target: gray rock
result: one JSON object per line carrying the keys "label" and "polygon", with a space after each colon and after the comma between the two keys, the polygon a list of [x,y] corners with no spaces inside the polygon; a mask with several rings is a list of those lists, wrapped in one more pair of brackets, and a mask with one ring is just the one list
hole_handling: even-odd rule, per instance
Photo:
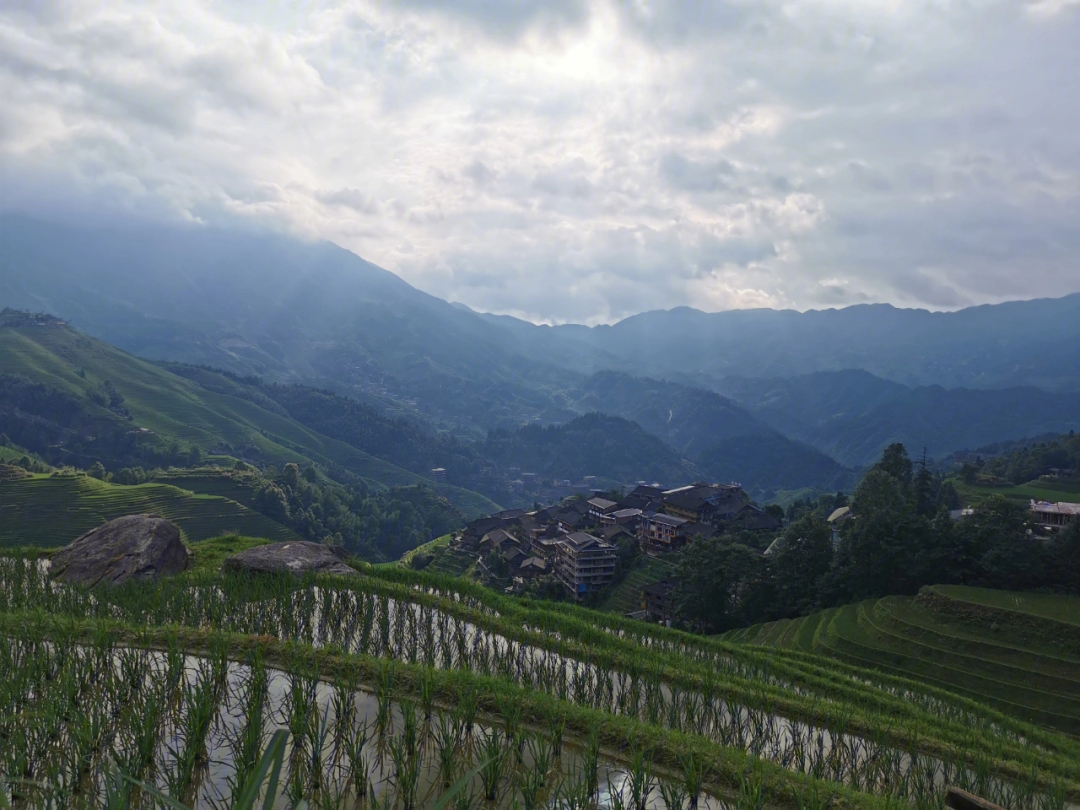
{"label": "gray rock", "polygon": [[232,571],[275,573],[287,572],[299,575],[308,572],[350,576],[359,574],[356,570],[345,564],[345,549],[314,542],[294,541],[253,547],[225,559],[223,566],[225,570]]}
{"label": "gray rock", "polygon": [[187,569],[189,562],[188,550],[182,542],[178,526],[156,515],[139,514],[121,517],[108,522],[86,533],[53,555],[50,566],[50,575],[65,582],[93,587],[101,582],[111,585],[118,585],[132,579],[157,579],[179,573]]}

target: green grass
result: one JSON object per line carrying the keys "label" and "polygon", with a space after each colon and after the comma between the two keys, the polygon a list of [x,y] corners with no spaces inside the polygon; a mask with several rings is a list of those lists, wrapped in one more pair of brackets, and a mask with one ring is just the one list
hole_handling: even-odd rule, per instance
{"label": "green grass", "polygon": [[430,573],[464,577],[472,577],[476,575],[478,568],[476,554],[456,549],[445,548],[441,551],[427,568]]}
{"label": "green grass", "polygon": [[1010,500],[1026,504],[1033,500],[1056,502],[1062,501],[1073,502],[1080,502],[1080,483],[1051,480],[1035,480],[1024,484],[1004,487],[980,486],[969,485],[955,479],[953,482],[964,504],[974,505],[995,494],[1001,495]]}
{"label": "green grass", "polygon": [[919,597],[888,597],[833,609],[797,619],[772,622],[722,635],[723,640],[827,655],[843,661],[917,679],[985,703],[1030,722],[1080,735],[1080,626],[1080,599],[1073,597],[1016,593],[958,586],[937,586],[925,589]]}
{"label": "green grass", "polygon": [[429,555],[433,558],[424,569],[429,573],[471,578],[477,573],[476,552],[468,552],[449,547],[453,535],[447,534],[406,553],[395,565],[411,568],[415,558]]}
{"label": "green grass", "polygon": [[235,535],[226,535],[196,543],[189,547],[190,557],[189,574],[197,575],[202,574],[214,574],[220,571],[225,558],[257,546],[268,544],[273,541],[260,537],[246,537]]}
{"label": "green grass", "polygon": [[452,534],[447,534],[432,540],[405,553],[400,559],[400,563],[407,566],[411,566],[413,559],[417,557],[435,553],[438,550],[447,548],[452,538]]}
{"label": "green grass", "polygon": [[607,591],[599,606],[600,610],[624,615],[641,609],[642,591],[645,587],[661,580],[674,576],[676,569],[675,564],[663,558],[642,555],[622,582]]}
{"label": "green grass", "polygon": [[26,479],[0,482],[0,546],[29,546],[52,547],[65,545],[84,533],[107,521],[127,514],[148,513],[158,514],[177,523],[186,541],[193,543],[227,534],[266,538],[273,541],[300,540],[293,531],[230,499],[214,495],[198,494],[173,486],[156,483],[127,486],[110,484],[82,475],[36,475]]}
{"label": "green grass", "polygon": [[1054,621],[1080,626],[1080,598],[1053,594],[1014,592],[955,585],[931,587],[932,592],[940,593],[952,599],[982,605],[993,608],[1027,614]]}

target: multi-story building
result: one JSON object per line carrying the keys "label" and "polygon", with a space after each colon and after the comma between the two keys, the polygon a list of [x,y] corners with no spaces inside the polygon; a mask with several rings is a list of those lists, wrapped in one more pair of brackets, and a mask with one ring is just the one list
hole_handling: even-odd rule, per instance
{"label": "multi-story building", "polygon": [[668,578],[645,587],[642,592],[641,610],[644,614],[643,618],[648,621],[657,621],[670,623],[674,616],[674,608],[672,596],[674,589],[674,582]]}
{"label": "multi-story building", "polygon": [[1080,520],[1080,504],[1076,503],[1062,502],[1055,503],[1031,500],[1030,508],[1034,522],[1041,526],[1052,527],[1064,527],[1076,520]]}
{"label": "multi-story building", "polygon": [[642,514],[642,510],[635,508],[619,509],[614,511],[610,511],[600,516],[598,521],[603,525],[626,525],[634,529]]}
{"label": "multi-story building", "polygon": [[744,504],[742,488],[735,484],[727,485],[699,483],[664,492],[662,510],[668,514],[698,523],[710,523],[738,512]]}
{"label": "multi-story building", "polygon": [[555,573],[567,589],[578,599],[603,587],[610,583],[614,575],[616,559],[616,547],[598,538],[583,532],[575,532],[561,538],[556,546],[555,563]]}
{"label": "multi-story building", "polygon": [[595,519],[600,520],[605,516],[620,509],[619,503],[600,497],[595,497],[588,501],[589,512]]}
{"label": "multi-story building", "polygon": [[639,527],[639,536],[646,550],[651,553],[670,551],[679,547],[686,541],[686,528],[690,522],[683,518],[660,513],[653,513],[641,515]]}

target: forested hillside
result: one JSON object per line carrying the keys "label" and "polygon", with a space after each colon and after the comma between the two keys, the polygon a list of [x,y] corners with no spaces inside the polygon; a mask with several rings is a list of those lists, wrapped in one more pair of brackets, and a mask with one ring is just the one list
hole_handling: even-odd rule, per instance
{"label": "forested hillside", "polygon": [[962,448],[980,447],[1002,439],[1080,429],[1080,394],[1066,392],[1052,393],[1029,387],[992,390],[948,389],[937,386],[911,388],[879,378],[862,371],[850,370],[770,379],[730,378],[718,383],[718,388],[779,432],[810,445],[848,466],[861,467],[872,463],[884,447],[897,441],[937,458]]}
{"label": "forested hillside", "polygon": [[984,474],[1002,478],[1016,484],[1024,483],[1045,475],[1080,482],[1080,435],[1072,432],[1048,440],[1025,443],[1010,452],[987,459],[978,469]]}
{"label": "forested hillside", "polygon": [[[177,481],[186,490],[228,498],[309,540],[335,540],[371,560],[391,558],[460,524],[464,519],[498,510],[499,506],[476,492],[433,481],[359,449],[352,441],[378,450],[392,448],[397,457],[417,465],[426,463],[415,451],[457,446],[423,433],[414,424],[381,416],[372,410],[322,393],[261,386],[258,381],[190,367],[169,369],[136,358],[51,319],[27,321],[24,315],[8,312],[0,323],[0,442],[17,448],[12,455],[35,454],[48,464],[86,469],[120,487],[99,492],[80,488],[62,490],[42,482],[0,484],[13,509],[25,496],[51,510],[107,516],[112,503],[126,503],[128,509],[155,511],[157,502],[135,484],[168,481],[161,468],[197,468],[206,460],[247,470],[227,473],[247,483],[236,491],[223,492],[210,474]],[[253,531],[254,523],[229,511],[201,509],[200,534]],[[270,393],[324,428],[342,428],[334,439],[294,418]],[[302,483],[280,477],[302,468],[306,477]],[[48,536],[53,543],[74,539],[54,532]]]}
{"label": "forested hillside", "polygon": [[809,446],[791,440],[729,399],[712,392],[667,381],[635,377],[615,372],[602,372],[592,376],[574,391],[574,407],[578,410],[588,408],[633,420],[691,461],[709,481],[738,481],[758,500],[771,500],[778,491],[811,488],[824,491],[846,488],[853,483],[854,474],[827,455]]}
{"label": "forested hillside", "polygon": [[[957,521],[948,513],[962,503],[952,481],[934,474],[927,465],[912,463],[903,445],[891,445],[858,484],[851,497],[822,497],[815,503],[795,503],[787,514],[789,522],[767,555],[756,554],[742,537],[721,536],[694,544],[683,554],[678,575],[677,611],[689,625],[719,632],[763,621],[804,615],[815,610],[888,595],[914,594],[925,585],[955,584],[1010,590],[1046,589],[1080,595],[1080,582],[1074,562],[1080,554],[1080,522],[1048,540],[1032,529],[1026,500],[1011,500],[989,489],[974,505],[973,513]],[[839,506],[850,510],[830,523],[826,521]]]}
{"label": "forested hillside", "polygon": [[577,481],[586,476],[594,476],[609,485],[618,485],[639,480],[660,481],[673,487],[699,479],[704,473],[669,446],[631,421],[594,412],[580,417],[565,424],[553,426],[529,425],[512,432],[492,431],[483,447],[485,453],[502,465],[519,467],[523,471],[535,472],[546,478],[565,478]]}
{"label": "forested hillside", "polygon": [[[63,316],[90,333],[141,356],[207,365],[276,382],[296,383],[334,391],[398,416],[408,414],[482,438],[493,427],[511,429],[525,422],[559,423],[596,409],[633,419],[686,454],[696,420],[698,393],[676,396],[688,422],[672,428],[654,400],[624,399],[618,385],[586,383],[592,373],[611,371],[723,392],[750,406],[725,377],[771,380],[781,394],[749,407],[752,415],[729,410],[727,420],[712,423],[718,440],[747,432],[757,416],[789,438],[812,446],[848,467],[866,466],[893,440],[939,453],[1071,428],[1077,404],[1031,391],[1076,391],[1079,385],[1080,296],[972,308],[948,314],[870,305],[804,313],[761,310],[705,313],[685,308],[637,315],[615,325],[540,327],[502,316],[484,316],[424,294],[392,274],[332,245],[201,228],[81,229],[6,215],[0,219],[0,304]],[[819,371],[844,374],[851,368],[885,379],[886,400],[843,382],[829,397],[800,378],[788,394],[774,380]],[[1011,395],[995,391],[1020,385]]]}

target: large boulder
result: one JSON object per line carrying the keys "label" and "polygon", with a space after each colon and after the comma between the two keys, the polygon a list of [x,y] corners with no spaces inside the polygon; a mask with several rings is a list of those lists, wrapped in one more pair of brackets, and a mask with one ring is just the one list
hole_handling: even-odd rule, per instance
{"label": "large boulder", "polygon": [[50,567],[51,576],[69,583],[90,586],[103,582],[110,585],[118,585],[132,579],[157,579],[185,571],[189,564],[189,554],[181,539],[179,528],[169,521],[156,515],[141,514],[121,517],[108,522],[86,533],[53,555]]}
{"label": "large boulder", "polygon": [[253,547],[225,559],[223,566],[224,570],[261,573],[291,573],[299,575],[308,572],[350,576],[359,573],[344,562],[345,552],[342,548],[309,541],[293,541]]}

